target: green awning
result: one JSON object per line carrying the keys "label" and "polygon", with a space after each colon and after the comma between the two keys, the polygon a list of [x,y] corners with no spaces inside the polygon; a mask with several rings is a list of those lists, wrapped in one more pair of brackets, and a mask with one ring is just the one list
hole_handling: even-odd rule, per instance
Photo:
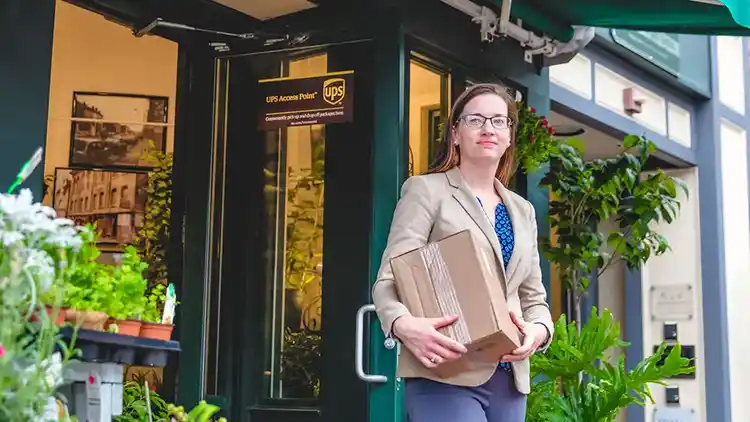
{"label": "green awning", "polygon": [[[573,34],[572,26],[581,26],[615,28],[646,31],[711,35],[750,35],[750,0],[558,0],[512,0],[511,19],[522,19],[525,24],[562,42],[570,40]],[[499,7],[503,0],[490,0]]]}

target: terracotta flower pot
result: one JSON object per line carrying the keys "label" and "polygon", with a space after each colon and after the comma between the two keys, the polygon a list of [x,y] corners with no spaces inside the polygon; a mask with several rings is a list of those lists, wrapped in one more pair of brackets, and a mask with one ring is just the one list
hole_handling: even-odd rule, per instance
{"label": "terracotta flower pot", "polygon": [[104,327],[109,317],[106,313],[94,311],[80,311],[73,309],[68,309],[65,316],[65,320],[76,325],[80,325],[80,328],[85,329],[99,331],[104,331]]}
{"label": "terracotta flower pot", "polygon": [[[45,311],[50,319],[54,318],[54,325],[61,326],[65,321],[65,316],[67,311],[64,307],[59,309],[57,315],[54,315],[54,308],[48,305],[45,305]],[[31,316],[31,322],[40,322],[39,313],[40,311],[35,311]]]}
{"label": "terracotta flower pot", "polygon": [[65,320],[65,316],[67,312],[67,308],[60,308],[56,316],[54,314],[54,310],[51,306],[46,306],[46,311],[49,317],[51,318],[55,318],[54,322],[56,326],[61,326],[64,324]]}
{"label": "terracotta flower pot", "polygon": [[138,337],[140,333],[142,322],[138,320],[116,320],[110,319],[107,325],[116,324],[118,328],[118,334],[123,335]]}
{"label": "terracotta flower pot", "polygon": [[160,324],[145,322],[143,322],[140,331],[140,337],[167,341],[171,339],[171,335],[174,327],[174,325],[169,324]]}

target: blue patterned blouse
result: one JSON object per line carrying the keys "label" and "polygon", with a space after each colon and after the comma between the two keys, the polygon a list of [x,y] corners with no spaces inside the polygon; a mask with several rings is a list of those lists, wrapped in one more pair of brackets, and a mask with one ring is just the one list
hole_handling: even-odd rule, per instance
{"label": "blue patterned blouse", "polygon": [[[495,232],[500,242],[504,266],[506,270],[513,253],[515,241],[513,228],[509,213],[505,205],[499,202],[495,210],[495,225],[494,223]],[[500,362],[499,367],[507,371],[511,371],[513,366],[508,362]],[[479,201],[481,206],[481,199],[477,198]]]}

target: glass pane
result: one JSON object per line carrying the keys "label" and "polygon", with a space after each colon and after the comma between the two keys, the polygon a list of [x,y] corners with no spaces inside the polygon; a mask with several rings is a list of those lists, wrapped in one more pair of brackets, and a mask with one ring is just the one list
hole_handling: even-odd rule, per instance
{"label": "glass pane", "polygon": [[[322,338],[322,272],[325,150],[325,125],[313,125],[268,132],[266,138],[268,155],[266,170],[267,180],[266,193],[270,239],[268,243],[266,281],[268,296],[266,318],[266,361],[264,397],[274,399],[318,399],[321,369],[320,354]],[[327,68],[326,54],[322,54],[287,61],[284,74],[291,77],[303,77],[324,74]]]}
{"label": "glass pane", "polygon": [[440,152],[440,137],[442,122],[447,113],[449,93],[448,94],[449,79],[448,75],[436,71],[413,59],[410,62],[409,113],[409,175],[424,173],[435,160]]}

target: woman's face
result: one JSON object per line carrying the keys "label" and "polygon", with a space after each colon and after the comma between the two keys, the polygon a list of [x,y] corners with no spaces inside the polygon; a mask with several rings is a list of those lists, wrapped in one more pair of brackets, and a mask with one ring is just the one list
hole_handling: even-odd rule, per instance
{"label": "woman's face", "polygon": [[454,128],[453,139],[459,147],[462,160],[479,161],[491,161],[497,163],[510,145],[511,135],[510,120],[508,116],[508,107],[503,98],[495,94],[488,93],[477,96],[468,102],[459,116],[458,123]]}

